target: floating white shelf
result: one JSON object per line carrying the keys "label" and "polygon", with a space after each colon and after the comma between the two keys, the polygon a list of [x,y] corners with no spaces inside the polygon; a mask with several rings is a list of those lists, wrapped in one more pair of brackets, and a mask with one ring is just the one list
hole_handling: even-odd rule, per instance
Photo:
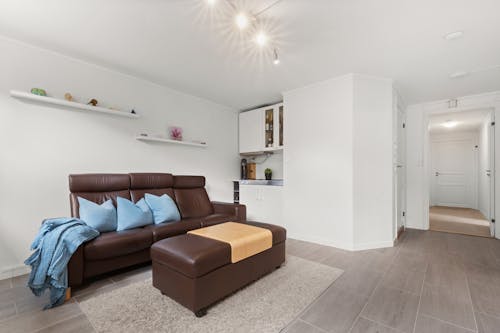
{"label": "floating white shelf", "polygon": [[148,142],[158,142],[172,144],[183,145],[206,148],[208,144],[196,143],[198,142],[181,141],[158,137],[146,136],[136,135],[136,140]]}
{"label": "floating white shelf", "polygon": [[71,109],[89,111],[108,114],[116,116],[126,117],[131,118],[139,118],[139,115],[117,110],[113,110],[106,108],[68,101],[51,97],[41,96],[26,92],[11,90],[10,93],[11,96],[25,101],[39,103],[41,104],[54,105]]}

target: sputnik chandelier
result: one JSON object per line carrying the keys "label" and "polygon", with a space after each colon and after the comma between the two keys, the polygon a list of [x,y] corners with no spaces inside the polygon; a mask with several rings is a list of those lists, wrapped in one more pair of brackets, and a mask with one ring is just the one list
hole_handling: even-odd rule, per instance
{"label": "sputnik chandelier", "polygon": [[258,10],[254,10],[248,9],[244,2],[236,0],[203,0],[210,9],[214,10],[221,6],[227,6],[230,10],[225,12],[225,16],[229,16],[232,21],[232,26],[237,29],[240,35],[250,41],[262,51],[267,50],[272,53],[272,60],[274,65],[280,64],[279,52],[276,40],[276,36],[273,36],[270,30],[269,24],[264,20],[262,15],[283,0],[275,0],[263,8]]}

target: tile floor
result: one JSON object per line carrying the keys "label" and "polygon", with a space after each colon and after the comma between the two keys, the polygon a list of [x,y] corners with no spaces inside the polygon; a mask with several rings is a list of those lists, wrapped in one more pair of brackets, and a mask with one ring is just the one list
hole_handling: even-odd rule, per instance
{"label": "tile floor", "polygon": [[[345,273],[328,288],[283,331],[292,333],[361,332],[397,333],[406,332],[482,332],[487,333],[500,332],[500,240],[428,231],[408,230],[395,248],[355,252],[349,252],[330,247],[289,239],[287,249],[289,254],[343,269]],[[25,286],[26,276],[0,281],[0,332],[94,332],[92,326],[80,309],[78,302],[98,294],[151,277],[150,267],[146,266],[99,280],[74,293],[72,300],[60,307],[46,311],[40,311],[47,298],[38,299],[32,296]]]}

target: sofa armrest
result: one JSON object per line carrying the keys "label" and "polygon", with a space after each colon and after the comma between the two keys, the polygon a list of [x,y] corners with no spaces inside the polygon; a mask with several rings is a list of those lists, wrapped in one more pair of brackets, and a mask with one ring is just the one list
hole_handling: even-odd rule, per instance
{"label": "sofa armrest", "polygon": [[212,202],[212,204],[214,208],[214,212],[220,214],[236,215],[238,221],[241,222],[246,222],[246,206],[241,204],[228,203],[220,202]]}
{"label": "sofa armrest", "polygon": [[68,274],[68,287],[75,287],[83,284],[84,276],[84,262],[83,245],[82,243],[73,254],[69,261],[67,266]]}

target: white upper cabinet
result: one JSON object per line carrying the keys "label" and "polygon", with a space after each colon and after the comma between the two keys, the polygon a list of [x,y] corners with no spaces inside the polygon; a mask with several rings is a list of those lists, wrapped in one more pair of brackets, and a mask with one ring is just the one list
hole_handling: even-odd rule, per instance
{"label": "white upper cabinet", "polygon": [[251,110],[253,111],[244,112],[239,114],[239,147],[240,153],[248,153],[262,151],[264,144],[264,128],[263,124],[264,120],[264,109]]}
{"label": "white upper cabinet", "polygon": [[273,105],[245,112],[239,114],[239,149],[240,153],[252,153],[277,150],[283,148],[283,114],[284,112],[282,103]]}

